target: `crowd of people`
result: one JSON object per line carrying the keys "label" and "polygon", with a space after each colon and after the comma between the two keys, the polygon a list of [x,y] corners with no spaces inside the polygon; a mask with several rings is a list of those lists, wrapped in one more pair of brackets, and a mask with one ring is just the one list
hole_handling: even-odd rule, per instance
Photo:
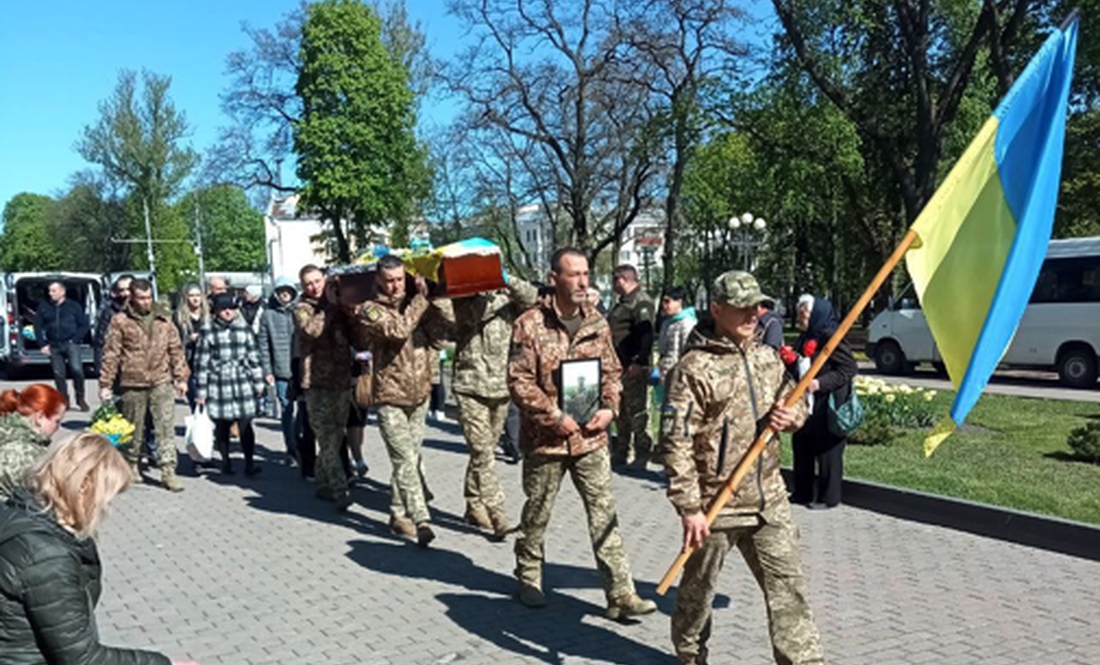
{"label": "crowd of people", "polygon": [[[797,304],[798,341],[786,348],[782,320],[751,274],[732,270],[715,280],[706,312],[696,313],[683,287],[668,288],[657,303],[643,290],[634,267],[621,265],[611,275],[615,301],[607,310],[590,284],[588,257],[568,247],[553,254],[547,286],[503,275],[506,288],[462,298],[438,298],[393,255],[377,260],[374,293],[364,301],[347,297],[339,278],[314,265],[303,266],[296,279],[278,278],[266,303],[255,289],[238,296],[220,279],[185,288],[175,314],[155,302],[150,282],[125,276],[117,280],[95,326],[100,399],[117,401],[122,414],[136,426],[132,441],[118,452],[99,436],[85,435],[50,444],[69,403],[66,392],[40,384],[0,396],[0,515],[0,572],[0,625],[19,628],[0,643],[43,652],[67,649],[66,641],[96,642],[90,608],[97,601],[98,577],[92,534],[108,500],[142,478],[139,462],[149,447],[165,489],[178,493],[175,401],[180,397],[212,419],[221,474],[234,474],[230,441],[239,440],[246,477],[260,473],[253,420],[266,415],[279,418],[285,461],[315,483],[315,496],[342,511],[352,505],[348,484],[367,472],[361,446],[369,408],[375,415],[392,471],[389,525],[393,532],[426,548],[437,538],[431,523],[429,476],[421,450],[428,413],[442,406],[432,401],[440,349],[453,344],[452,390],[469,454],[462,483],[466,521],[496,541],[513,532],[518,601],[531,608],[547,605],[542,573],[547,526],[563,479],[568,473],[582,500],[611,620],[655,612],[656,603],[637,594],[620,530],[611,481],[615,466],[640,470],[659,463],[667,476],[669,499],[681,519],[684,546],[696,549],[687,563],[672,622],[672,638],[680,663],[706,663],[714,590],[728,550],[737,546],[764,593],[777,663],[824,663],[802,573],[790,503],[826,508],[839,504],[844,440],[828,428],[826,405],[848,399],[856,367],[850,350],[842,343],[810,385],[810,398],[784,406],[806,363],[818,354],[839,323],[829,301],[804,295]],[[20,548],[48,537],[39,547],[72,549],[81,587],[66,591],[85,606],[68,617],[65,638],[26,633],[57,592],[5,595],[7,579],[21,579],[25,589],[44,581],[38,558]],[[761,460],[712,525],[704,512],[749,446],[768,424],[777,432],[794,432],[794,489],[790,496],[779,474],[778,438],[771,439]],[[495,461],[495,449],[509,429],[518,430],[524,499],[518,528],[511,525]],[[587,362],[596,367],[593,408],[582,417],[567,403],[564,370]],[[46,343],[57,346],[89,323],[65,306],[62,292],[38,328]],[[161,655],[129,652],[126,660],[17,659],[10,662],[167,662]],[[655,385],[661,404],[658,441],[650,433],[649,390]],[[87,409],[79,388],[76,407]]]}

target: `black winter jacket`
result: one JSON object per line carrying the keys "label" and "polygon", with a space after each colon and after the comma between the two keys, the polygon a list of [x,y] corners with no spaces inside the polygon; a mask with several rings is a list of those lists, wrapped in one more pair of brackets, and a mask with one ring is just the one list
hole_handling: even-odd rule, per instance
{"label": "black winter jacket", "polygon": [[18,490],[0,509],[0,665],[170,665],[169,658],[153,652],[106,647],[99,643],[94,611],[101,592],[101,565],[94,540],[79,540],[55,521],[26,490]]}
{"label": "black winter jacket", "polygon": [[81,305],[71,299],[65,299],[59,306],[50,301],[43,301],[37,306],[35,328],[38,340],[41,345],[56,344],[81,343],[84,337],[89,331],[90,327],[88,319]]}

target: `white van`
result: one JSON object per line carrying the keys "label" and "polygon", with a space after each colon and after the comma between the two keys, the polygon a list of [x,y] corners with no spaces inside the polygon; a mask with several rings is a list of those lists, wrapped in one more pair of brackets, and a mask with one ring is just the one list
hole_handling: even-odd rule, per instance
{"label": "white van", "polygon": [[58,280],[66,286],[67,298],[81,304],[89,318],[90,331],[81,344],[81,357],[86,365],[93,363],[92,337],[99,307],[104,298],[103,276],[89,273],[68,273],[29,272],[25,273],[0,273],[3,282],[0,286],[0,309],[4,314],[0,347],[0,364],[5,378],[11,379],[16,378],[22,369],[28,366],[49,366],[50,357],[40,351],[34,328],[37,306],[48,298],[47,290],[50,283]]}
{"label": "white van", "polygon": [[[1064,384],[1074,387],[1092,387],[1096,384],[1100,343],[1100,237],[1052,241],[1030,300],[1014,338],[1002,360],[1002,366],[1055,370]],[[942,361],[911,285],[891,306],[873,318],[869,329],[867,351],[879,371],[891,374],[905,373],[921,362],[930,362],[942,373]]]}

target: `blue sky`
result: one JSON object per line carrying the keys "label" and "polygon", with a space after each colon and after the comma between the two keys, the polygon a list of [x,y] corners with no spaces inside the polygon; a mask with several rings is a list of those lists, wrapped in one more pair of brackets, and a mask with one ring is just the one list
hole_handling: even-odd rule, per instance
{"label": "blue sky", "polygon": [[[97,119],[97,104],[111,94],[120,69],[148,70],[172,77],[171,95],[178,109],[184,111],[192,129],[191,146],[202,153],[215,140],[218,127],[226,123],[217,99],[227,82],[223,69],[227,54],[250,45],[240,26],[245,22],[258,27],[272,27],[299,0],[194,0],[169,2],[144,0],[111,0],[107,3],[70,0],[37,0],[29,2],[5,2],[0,29],[0,207],[16,193],[27,191],[50,195],[62,194],[72,173],[91,167],[72,149],[83,128]],[[434,57],[449,57],[461,48],[462,27],[445,11],[445,0],[407,0],[410,17],[421,24]],[[429,99],[422,116],[425,124],[444,122],[451,116],[446,103]],[[747,2],[759,16],[761,0]]]}

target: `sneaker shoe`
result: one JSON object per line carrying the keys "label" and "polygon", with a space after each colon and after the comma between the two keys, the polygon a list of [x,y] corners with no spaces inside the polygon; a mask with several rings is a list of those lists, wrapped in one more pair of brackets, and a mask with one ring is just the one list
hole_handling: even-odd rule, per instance
{"label": "sneaker shoe", "polygon": [[466,510],[464,518],[468,524],[482,530],[492,530],[493,526],[491,521],[490,516],[485,507],[478,505],[477,506],[468,504]]}
{"label": "sneaker shoe", "polygon": [[426,521],[416,526],[417,545],[421,548],[426,549],[435,538],[434,532]]}
{"label": "sneaker shoe", "polygon": [[82,412],[90,412],[90,407],[84,399],[80,399],[78,403],[79,410]]}
{"label": "sneaker shoe", "polygon": [[519,591],[519,600],[522,605],[531,608],[542,608],[546,606],[546,600],[542,590],[533,584],[521,583]]}
{"label": "sneaker shoe", "polygon": [[361,480],[365,479],[369,470],[369,468],[365,461],[360,461],[355,464],[355,474],[358,479]]}
{"label": "sneaker shoe", "polygon": [[257,464],[253,463],[246,466],[245,473],[246,476],[251,477],[255,476],[261,473],[263,469]]}
{"label": "sneaker shoe", "polygon": [[644,600],[635,593],[621,598],[612,600],[609,605],[606,614],[607,618],[613,620],[619,620],[624,618],[645,615],[654,612],[657,608],[656,602],[649,600]]}
{"label": "sneaker shoe", "polygon": [[417,536],[417,528],[409,518],[402,516],[391,515],[389,525],[390,528],[395,534],[411,538]]}

